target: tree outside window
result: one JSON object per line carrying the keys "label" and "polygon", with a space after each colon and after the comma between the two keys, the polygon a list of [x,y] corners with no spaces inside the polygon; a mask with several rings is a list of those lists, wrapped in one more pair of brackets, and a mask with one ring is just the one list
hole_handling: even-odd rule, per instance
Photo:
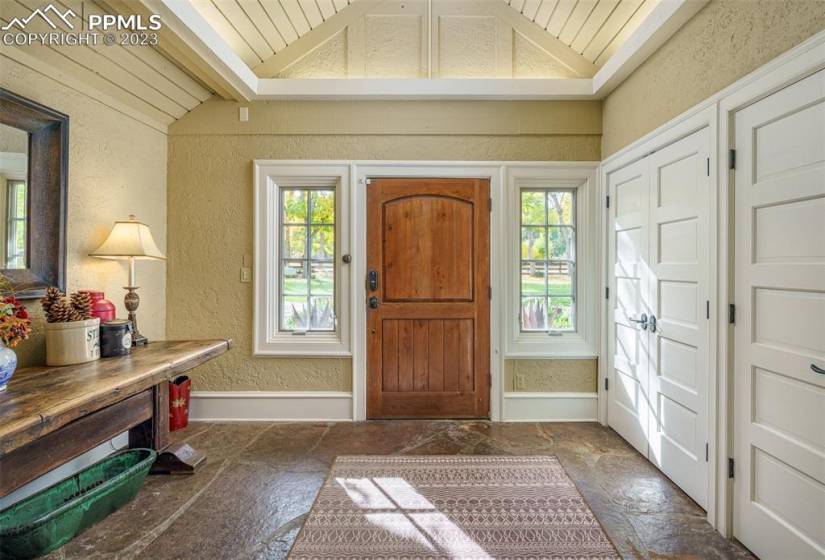
{"label": "tree outside window", "polygon": [[286,188],[281,190],[281,238],[280,329],[284,331],[335,331],[335,191],[328,189]]}
{"label": "tree outside window", "polygon": [[527,189],[521,191],[520,304],[520,327],[522,331],[576,331],[575,304],[576,299],[575,258],[575,192],[571,190]]}

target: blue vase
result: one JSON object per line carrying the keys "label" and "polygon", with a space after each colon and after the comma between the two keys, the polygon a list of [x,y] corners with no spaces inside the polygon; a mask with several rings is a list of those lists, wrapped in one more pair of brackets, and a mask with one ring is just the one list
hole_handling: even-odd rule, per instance
{"label": "blue vase", "polygon": [[15,352],[0,341],[0,392],[6,389],[8,383],[15,371],[17,366],[17,357]]}

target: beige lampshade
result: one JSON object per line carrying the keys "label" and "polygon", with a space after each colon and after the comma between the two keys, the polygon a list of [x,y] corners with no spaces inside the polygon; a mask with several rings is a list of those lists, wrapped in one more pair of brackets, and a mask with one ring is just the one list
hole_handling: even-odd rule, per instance
{"label": "beige lampshade", "polygon": [[94,251],[89,255],[95,257],[116,259],[121,258],[133,257],[137,259],[165,259],[165,257],[157,246],[147,225],[137,221],[134,216],[130,216],[128,221],[116,221],[106,240]]}

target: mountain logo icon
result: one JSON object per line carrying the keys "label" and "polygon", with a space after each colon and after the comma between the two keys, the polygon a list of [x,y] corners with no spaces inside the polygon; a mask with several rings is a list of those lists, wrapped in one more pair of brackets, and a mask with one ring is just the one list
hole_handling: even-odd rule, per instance
{"label": "mountain logo icon", "polygon": [[23,18],[12,18],[8,24],[0,28],[3,31],[7,31],[16,26],[23,31],[26,27],[34,18],[39,17],[49,25],[53,29],[57,30],[58,28],[54,21],[61,22],[70,29],[73,30],[74,26],[70,19],[78,16],[73,10],[67,9],[64,13],[57,9],[52,3],[42,9],[40,8],[35,9],[32,13]]}

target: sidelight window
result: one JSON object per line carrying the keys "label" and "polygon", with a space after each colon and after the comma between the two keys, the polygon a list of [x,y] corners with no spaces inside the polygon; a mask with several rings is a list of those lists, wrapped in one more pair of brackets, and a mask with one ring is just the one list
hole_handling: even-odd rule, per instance
{"label": "sidelight window", "polygon": [[350,291],[352,271],[350,249],[352,241],[349,214],[349,167],[345,165],[320,163],[297,164],[285,162],[258,161],[255,167],[255,202],[254,313],[255,317],[254,352],[255,356],[351,356],[350,337]]}
{"label": "sidelight window", "polygon": [[599,204],[596,168],[591,164],[572,165],[525,165],[508,168],[507,262],[506,357],[511,358],[592,358],[598,354],[599,298],[599,220],[602,209]]}
{"label": "sidelight window", "polygon": [[574,190],[542,189],[522,189],[520,193],[520,280],[520,327],[522,332],[549,331],[568,332],[576,330],[576,198]]}

